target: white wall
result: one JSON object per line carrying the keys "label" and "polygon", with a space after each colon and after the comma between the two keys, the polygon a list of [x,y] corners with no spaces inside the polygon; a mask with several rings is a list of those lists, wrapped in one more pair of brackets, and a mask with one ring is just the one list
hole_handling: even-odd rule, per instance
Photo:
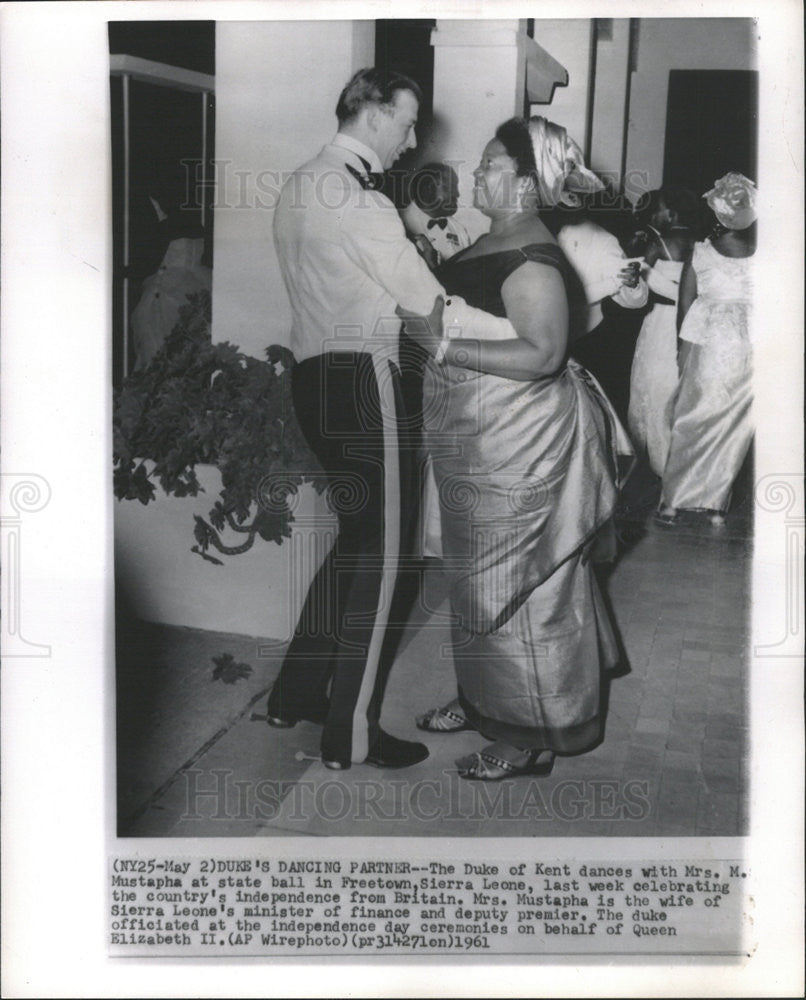
{"label": "white wall", "polygon": [[565,127],[569,135],[584,149],[586,144],[587,113],[591,43],[591,19],[535,19],[534,40],[564,66],[568,73],[568,85],[554,88],[551,105],[534,104],[531,109],[532,114],[539,114]]}
{"label": "white wall", "polygon": [[612,20],[612,37],[608,39],[600,38],[597,44],[596,57],[596,74],[592,126],[590,161],[591,168],[609,179],[614,187],[619,187],[625,127],[625,114],[629,41],[629,18],[617,18]]}
{"label": "white wall", "polygon": [[662,182],[669,70],[739,70],[755,68],[755,28],[752,21],[745,18],[650,19],[641,18],[638,67],[632,78],[630,121],[628,133],[627,174],[645,176],[647,189],[659,187]]}
{"label": "white wall", "polygon": [[[198,466],[196,470],[204,492],[195,498],[168,497],[160,490],[147,507],[133,501],[117,501],[114,508],[116,573],[119,599],[125,602],[129,611],[142,619],[193,628],[272,638],[281,642],[290,641],[310,580],[334,538],[335,522],[311,487],[303,487],[291,502],[295,519],[291,536],[278,545],[257,539],[250,551],[229,557],[210,548],[209,554],[224,565],[217,565],[192,552],[194,514],[206,519],[222,485],[219,471],[209,466]],[[226,545],[241,545],[246,537],[226,530],[223,537]]]}
{"label": "white wall", "polygon": [[374,63],[374,21],[312,21],[218,22],[216,26],[216,152],[219,183],[215,213],[215,259],[213,293],[213,339],[232,341],[248,353],[262,357],[264,348],[271,343],[289,344],[290,310],[279,269],[272,237],[273,212],[282,177],[315,154],[336,132],[335,106],[342,88],[356,69]]}

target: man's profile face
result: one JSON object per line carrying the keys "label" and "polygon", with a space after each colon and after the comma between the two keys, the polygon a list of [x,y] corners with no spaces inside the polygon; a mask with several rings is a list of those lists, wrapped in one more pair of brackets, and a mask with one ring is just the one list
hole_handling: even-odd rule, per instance
{"label": "man's profile face", "polygon": [[376,120],[375,148],[384,170],[388,170],[406,150],[416,148],[415,129],[419,107],[417,99],[411,91],[401,89],[395,93],[394,103],[389,108],[381,108]]}
{"label": "man's profile face", "polygon": [[453,216],[456,212],[458,207],[459,192],[458,187],[458,178],[455,172],[451,169],[450,171],[440,176],[437,182],[436,191],[437,189],[438,216],[445,217]]}

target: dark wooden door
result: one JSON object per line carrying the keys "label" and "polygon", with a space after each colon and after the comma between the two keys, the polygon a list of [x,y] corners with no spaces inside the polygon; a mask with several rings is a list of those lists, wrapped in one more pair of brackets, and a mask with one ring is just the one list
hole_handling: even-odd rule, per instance
{"label": "dark wooden door", "polygon": [[713,181],[730,171],[738,171],[756,182],[757,160],[758,74],[754,71],[672,70],[669,75],[669,82],[663,180],[664,184],[681,184],[700,194],[711,188]]}

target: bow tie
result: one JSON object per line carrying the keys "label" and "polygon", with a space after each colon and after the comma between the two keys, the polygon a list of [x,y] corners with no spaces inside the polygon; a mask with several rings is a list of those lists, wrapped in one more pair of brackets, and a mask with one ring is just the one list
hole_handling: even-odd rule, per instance
{"label": "bow tie", "polygon": [[371,171],[369,162],[362,157],[359,157],[366,173],[362,174],[348,163],[345,165],[349,172],[356,178],[363,189],[368,190],[378,190],[382,188],[384,181],[384,174]]}
{"label": "bow tie", "polygon": [[430,229],[435,226],[438,226],[439,228],[444,230],[447,226],[448,222],[447,218],[438,218],[434,219],[430,219],[427,224],[427,229]]}

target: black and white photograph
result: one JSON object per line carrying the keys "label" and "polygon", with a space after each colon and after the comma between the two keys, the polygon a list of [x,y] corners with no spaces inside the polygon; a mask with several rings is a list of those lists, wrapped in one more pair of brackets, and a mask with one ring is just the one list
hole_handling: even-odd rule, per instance
{"label": "black and white photograph", "polygon": [[[535,836],[737,836],[747,833],[747,660],[753,491],[751,317],[756,224],[757,28],[752,18],[548,21],[110,22],[114,250],[115,532],[118,833],[123,836],[452,835]],[[299,94],[299,73],[307,65],[317,82]],[[507,789],[491,799],[484,782]]]}
{"label": "black and white photograph", "polygon": [[[424,5],[124,3],[3,5],[3,505],[4,915],[18,926],[5,970],[10,995],[218,995],[434,995],[428,969],[457,978],[444,995],[533,996],[538,972],[553,995],[787,996],[802,983],[803,596],[802,361],[803,162],[802,45],[794,6],[782,0],[764,14],[745,4]],[[30,952],[56,934],[73,943],[61,986]],[[81,949],[91,952],[92,982],[79,984]],[[267,986],[261,961],[280,975]]]}

